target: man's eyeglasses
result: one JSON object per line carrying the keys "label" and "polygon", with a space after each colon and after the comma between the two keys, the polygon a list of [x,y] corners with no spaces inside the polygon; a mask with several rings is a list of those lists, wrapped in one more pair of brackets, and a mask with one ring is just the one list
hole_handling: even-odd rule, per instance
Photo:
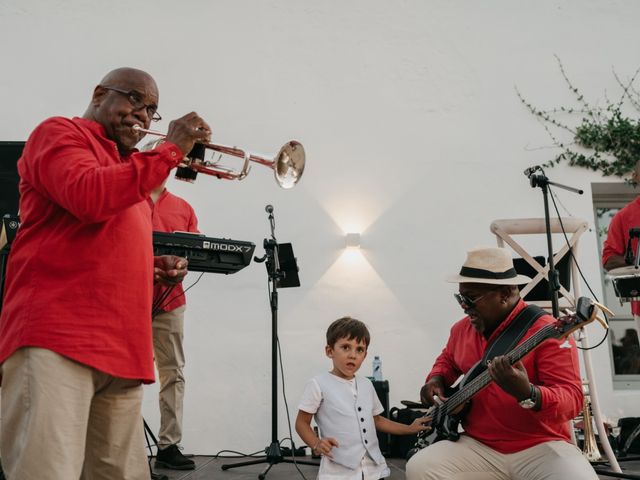
{"label": "man's eyeglasses", "polygon": [[490,291],[473,299],[463,294],[458,292],[454,293],[454,297],[463,309],[471,309],[475,307],[478,301],[485,297],[491,293]]}
{"label": "man's eyeglasses", "polygon": [[123,95],[126,96],[132,107],[136,110],[145,109],[148,115],[151,120],[157,122],[163,118],[157,113],[157,105],[148,105],[144,103],[142,96],[140,93],[134,90],[129,91],[113,87],[102,86],[106,89],[114,91]]}

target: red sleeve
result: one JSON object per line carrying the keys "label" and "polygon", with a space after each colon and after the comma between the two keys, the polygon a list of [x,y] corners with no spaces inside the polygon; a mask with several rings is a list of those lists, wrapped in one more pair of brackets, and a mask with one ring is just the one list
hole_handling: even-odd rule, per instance
{"label": "red sleeve", "polygon": [[189,219],[188,220],[187,231],[190,232],[196,233],[200,233],[198,227],[198,222],[197,217],[193,208],[188,204],[190,211]]}
{"label": "red sleeve", "polygon": [[[534,351],[535,370],[532,381],[539,387],[541,394],[541,409],[534,413],[538,418],[548,422],[559,422],[568,421],[576,417],[583,406],[583,393],[576,345],[571,337],[568,344],[563,341],[551,339],[544,342]],[[566,345],[571,345],[570,349]]]}
{"label": "red sleeve", "polygon": [[607,237],[603,245],[602,260],[602,265],[604,265],[610,257],[617,255],[624,256],[626,247],[625,240],[626,237],[624,229],[622,211],[621,209],[613,218],[609,226]]}
{"label": "red sleeve", "polygon": [[118,152],[110,155],[106,149],[107,145],[92,137],[69,119],[53,118],[42,123],[34,132],[30,138],[20,174],[27,177],[34,189],[69,212],[81,221],[89,223],[100,222],[143,200],[153,188],[159,184],[179,162],[181,154],[177,146],[168,142],[151,151],[134,153],[114,165],[114,160],[119,158]]}
{"label": "red sleeve", "polygon": [[458,367],[454,359],[455,346],[460,345],[459,334],[454,326],[451,330],[447,343],[441,353],[437,358],[431,370],[426,379],[426,381],[435,376],[442,376],[446,387],[451,386],[459,377],[462,373]]}

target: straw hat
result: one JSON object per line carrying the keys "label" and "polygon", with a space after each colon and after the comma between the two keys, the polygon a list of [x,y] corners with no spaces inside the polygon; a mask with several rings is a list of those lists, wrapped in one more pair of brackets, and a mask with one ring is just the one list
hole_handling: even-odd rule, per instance
{"label": "straw hat", "polygon": [[480,248],[469,251],[465,262],[462,267],[459,274],[447,277],[447,281],[453,283],[476,283],[502,285],[522,285],[531,281],[531,278],[524,275],[519,275],[514,268],[513,261],[509,250],[497,247],[491,247],[487,248]]}

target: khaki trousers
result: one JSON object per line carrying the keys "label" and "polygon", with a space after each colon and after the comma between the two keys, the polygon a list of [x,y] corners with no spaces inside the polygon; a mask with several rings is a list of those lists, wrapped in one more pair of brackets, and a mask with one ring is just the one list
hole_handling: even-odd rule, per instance
{"label": "khaki trousers", "polygon": [[160,429],[158,437],[159,448],[163,449],[170,445],[179,443],[182,438],[183,405],[185,388],[185,381],[183,370],[185,363],[183,344],[184,318],[185,305],[171,311],[162,313],[154,317],[152,324],[155,360],[158,371],[160,387],[159,391],[160,421]]}
{"label": "khaki trousers", "polygon": [[142,390],[141,381],[116,378],[61,356],[49,350],[38,348],[21,348],[2,363],[1,448],[2,461],[8,480],[149,480],[149,468],[144,448],[143,426],[141,412]]}
{"label": "khaki trousers", "polygon": [[558,480],[577,479],[584,480],[597,480],[598,477],[589,463],[574,445],[561,441],[546,442],[513,454],[502,454],[463,434],[457,442],[440,441],[416,453],[406,465],[406,480]]}

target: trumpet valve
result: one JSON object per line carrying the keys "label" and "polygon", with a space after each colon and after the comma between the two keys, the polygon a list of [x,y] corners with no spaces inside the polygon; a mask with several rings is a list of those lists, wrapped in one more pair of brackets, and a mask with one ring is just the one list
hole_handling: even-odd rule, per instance
{"label": "trumpet valve", "polygon": [[190,183],[194,183],[198,173],[197,171],[187,166],[178,166],[176,170],[175,177],[178,180],[184,181]]}

